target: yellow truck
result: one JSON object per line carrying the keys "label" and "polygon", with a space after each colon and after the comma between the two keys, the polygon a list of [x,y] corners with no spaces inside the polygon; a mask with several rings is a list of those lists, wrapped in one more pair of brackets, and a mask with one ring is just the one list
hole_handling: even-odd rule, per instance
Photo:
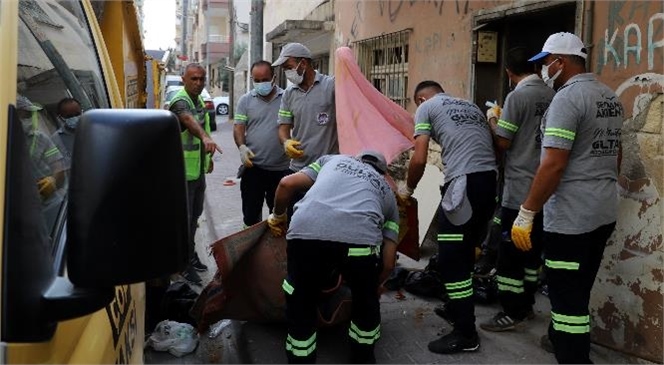
{"label": "yellow truck", "polygon": [[[0,307],[0,363],[141,363],[143,358],[145,302],[145,281],[178,272],[186,265],[188,233],[184,166],[178,121],[171,113],[161,110],[121,109],[126,106],[141,107],[139,76],[134,79],[118,63],[131,68],[124,58],[112,58],[101,29],[114,9],[100,9],[106,2],[125,7],[126,1],[56,0],[0,0],[0,69],[4,74],[0,87]],[[77,99],[83,111],[75,130],[73,149],[67,152],[57,138],[66,121],[58,104],[68,98]]]}

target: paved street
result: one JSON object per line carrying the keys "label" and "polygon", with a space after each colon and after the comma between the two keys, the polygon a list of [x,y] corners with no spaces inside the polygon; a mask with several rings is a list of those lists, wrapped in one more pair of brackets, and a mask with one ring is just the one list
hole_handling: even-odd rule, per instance
{"label": "paved street", "polygon": [[[376,356],[378,363],[476,363],[480,364],[511,363],[556,363],[554,356],[539,348],[540,336],[545,333],[550,317],[548,299],[542,295],[537,298],[536,315],[522,330],[497,334],[480,330],[481,347],[478,352],[452,355],[439,355],[427,351],[427,343],[442,334],[448,333],[452,328],[434,314],[433,309],[441,302],[434,300],[426,300],[403,291],[386,293],[381,297],[382,337],[376,347]],[[204,281],[210,281],[216,267],[213,259],[208,253],[207,246],[218,239],[239,230],[242,226],[239,184],[235,176],[240,163],[239,155],[232,138],[232,126],[226,117],[217,117],[218,130],[212,134],[224,151],[223,155],[214,156],[215,170],[207,179],[207,193],[204,211],[197,236],[198,251],[201,258],[211,269],[203,275]],[[286,359],[283,347],[286,332],[285,325],[270,325],[232,321],[216,338],[210,339],[207,333],[201,335],[201,342],[195,353],[178,359],[169,355],[147,351],[145,361],[150,363],[285,363]],[[345,363],[347,359],[346,333],[341,327],[319,332],[318,349],[318,363]],[[590,357],[597,363],[633,363],[637,361],[605,348],[593,345]],[[476,305],[477,323],[485,321],[498,311],[498,305]],[[427,257],[417,263],[401,255],[397,264],[411,268],[423,268],[427,262]]]}

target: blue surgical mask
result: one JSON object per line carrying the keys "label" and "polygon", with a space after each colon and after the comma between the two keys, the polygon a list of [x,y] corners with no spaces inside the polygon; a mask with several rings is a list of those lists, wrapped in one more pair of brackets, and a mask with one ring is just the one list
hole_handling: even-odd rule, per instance
{"label": "blue surgical mask", "polygon": [[78,123],[80,118],[80,116],[72,116],[74,117],[66,118],[62,118],[63,121],[66,127],[70,129],[76,129]]}
{"label": "blue surgical mask", "polygon": [[262,96],[266,96],[270,94],[270,93],[273,89],[273,86],[271,81],[266,81],[268,82],[257,82],[259,83],[254,82],[254,89],[258,95]]}

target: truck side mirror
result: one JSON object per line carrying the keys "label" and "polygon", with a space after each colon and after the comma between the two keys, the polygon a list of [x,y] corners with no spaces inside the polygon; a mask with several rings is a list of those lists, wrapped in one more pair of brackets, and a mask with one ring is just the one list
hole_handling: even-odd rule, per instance
{"label": "truck side mirror", "polygon": [[67,240],[67,270],[69,279],[77,287],[103,287],[140,282],[181,271],[187,264],[189,236],[186,181],[179,122],[169,111],[129,109],[124,110],[96,109],[84,113],[78,126],[73,153],[68,202]]}

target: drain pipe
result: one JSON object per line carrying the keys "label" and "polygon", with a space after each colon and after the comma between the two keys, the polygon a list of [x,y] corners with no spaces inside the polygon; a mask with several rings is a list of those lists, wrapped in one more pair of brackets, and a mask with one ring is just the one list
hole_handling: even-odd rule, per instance
{"label": "drain pipe", "polygon": [[583,14],[583,41],[586,47],[587,53],[586,64],[586,68],[587,72],[591,72],[592,62],[592,56],[595,45],[591,43],[593,39],[592,35],[593,29],[593,17],[595,0],[590,1],[581,1],[584,7]]}

